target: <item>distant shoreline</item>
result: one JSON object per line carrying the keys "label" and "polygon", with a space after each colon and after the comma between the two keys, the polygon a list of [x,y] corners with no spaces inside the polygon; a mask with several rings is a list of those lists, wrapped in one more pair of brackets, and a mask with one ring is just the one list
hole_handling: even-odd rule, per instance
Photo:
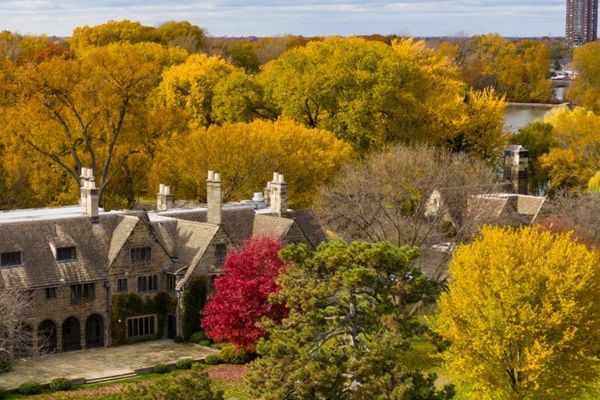
{"label": "distant shoreline", "polygon": [[506,103],[508,106],[521,107],[531,107],[546,108],[550,108],[567,107],[571,104],[568,102],[558,104],[548,103],[524,103],[508,102]]}

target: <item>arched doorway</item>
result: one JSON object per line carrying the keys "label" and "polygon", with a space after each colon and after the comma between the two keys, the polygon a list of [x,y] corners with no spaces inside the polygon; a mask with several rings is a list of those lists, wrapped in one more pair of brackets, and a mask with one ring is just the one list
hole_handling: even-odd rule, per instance
{"label": "arched doorway", "polygon": [[40,352],[45,353],[51,353],[57,351],[57,328],[55,323],[51,320],[44,320],[38,327],[38,347]]}
{"label": "arched doorway", "polygon": [[86,348],[103,347],[104,345],[104,335],[103,318],[97,314],[93,314],[87,318],[86,323],[86,331],[85,336],[86,342]]}
{"label": "arched doorway", "polygon": [[177,335],[176,324],[176,318],[174,315],[170,314],[167,317],[167,336],[169,339],[173,339]]}
{"label": "arched doorway", "polygon": [[80,324],[78,319],[74,317],[69,317],[63,322],[62,327],[62,351],[72,351],[81,349],[80,330]]}

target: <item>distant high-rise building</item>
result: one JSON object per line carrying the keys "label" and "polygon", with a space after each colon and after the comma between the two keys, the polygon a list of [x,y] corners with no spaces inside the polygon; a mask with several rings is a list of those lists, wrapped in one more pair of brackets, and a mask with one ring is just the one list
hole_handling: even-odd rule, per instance
{"label": "distant high-rise building", "polygon": [[567,0],[567,10],[566,33],[567,42],[572,46],[578,46],[597,39],[598,13],[598,0]]}

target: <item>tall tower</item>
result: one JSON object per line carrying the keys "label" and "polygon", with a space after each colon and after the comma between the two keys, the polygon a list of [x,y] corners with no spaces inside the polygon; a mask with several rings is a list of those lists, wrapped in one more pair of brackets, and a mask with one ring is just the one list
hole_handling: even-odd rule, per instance
{"label": "tall tower", "polygon": [[566,38],[569,45],[575,47],[597,39],[598,13],[598,8],[599,0],[567,0],[566,31]]}

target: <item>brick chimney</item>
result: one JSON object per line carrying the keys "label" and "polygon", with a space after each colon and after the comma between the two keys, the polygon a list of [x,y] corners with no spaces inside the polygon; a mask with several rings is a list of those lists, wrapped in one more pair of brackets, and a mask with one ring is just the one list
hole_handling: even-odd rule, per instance
{"label": "brick chimney", "polygon": [[528,160],[529,152],[522,145],[511,145],[504,151],[504,180],[511,183],[514,189],[515,193],[526,195],[528,194]]}
{"label": "brick chimney", "polygon": [[157,194],[157,211],[165,211],[173,208],[174,202],[174,197],[171,193],[169,185],[160,184],[159,188],[159,192]]}
{"label": "brick chimney", "polygon": [[96,188],[94,175],[92,169],[83,167],[81,173],[81,190],[80,188],[81,200],[82,214],[90,218],[92,223],[99,223],[99,198],[98,189]]}
{"label": "brick chimney", "polygon": [[207,188],[207,204],[208,208],[207,217],[207,222],[220,225],[222,222],[222,191],[220,174],[213,171],[208,171]]}
{"label": "brick chimney", "polygon": [[280,174],[274,171],[273,176],[273,180],[270,184],[271,191],[270,192],[270,206],[273,213],[281,217],[286,215],[287,211],[287,183],[285,182],[283,174]]}

